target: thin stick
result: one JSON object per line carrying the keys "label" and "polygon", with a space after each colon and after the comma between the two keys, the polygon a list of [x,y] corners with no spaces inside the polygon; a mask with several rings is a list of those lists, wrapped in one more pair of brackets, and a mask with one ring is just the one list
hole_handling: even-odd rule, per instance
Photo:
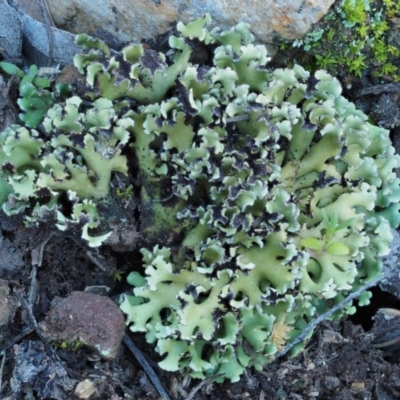
{"label": "thin stick", "polygon": [[87,258],[101,270],[105,272],[107,272],[107,270],[106,266],[103,265],[100,260],[93,255],[88,249],[86,252],[86,254]]}
{"label": "thin stick", "polygon": [[218,374],[213,376],[212,376],[202,381],[192,389],[188,396],[185,400],[191,400],[195,397],[194,396],[202,387],[211,382],[215,379],[219,377],[223,376],[223,374]]}
{"label": "thin stick", "polygon": [[277,353],[275,355],[274,359],[281,357],[287,353],[291,349],[296,345],[304,340],[309,333],[310,332],[315,329],[315,327],[335,313],[337,311],[344,307],[346,304],[358,297],[361,293],[370,288],[377,285],[377,283],[381,281],[387,277],[385,273],[370,282],[366,284],[356,291],[347,296],[346,298],[337,304],[328,311],[317,318],[306,326],[301,333],[295,340],[284,347],[284,349]]}
{"label": "thin stick", "polygon": [[48,64],[49,68],[52,65],[53,61],[53,54],[54,42],[53,31],[51,27],[52,18],[48,8],[48,6],[45,0],[38,0],[41,11],[46,29],[48,38],[49,45],[48,50],[49,50],[48,59]]}
{"label": "thin stick", "polygon": [[32,261],[32,265],[36,265],[39,267],[43,266],[42,265],[44,249],[48,242],[52,237],[54,234],[54,232],[49,233],[47,236],[39,246],[32,250],[31,255]]}
{"label": "thin stick", "polygon": [[24,329],[19,335],[18,335],[14,337],[1,348],[0,349],[0,353],[11,348],[12,347],[18,342],[26,336],[33,332],[35,330],[31,327],[29,326],[25,328]]}
{"label": "thin stick", "polygon": [[161,397],[165,400],[171,400],[168,394],[162,385],[158,377],[153,370],[141,352],[129,337],[126,333],[123,338],[123,342],[135,357],[142,367],[155,387]]}
{"label": "thin stick", "polygon": [[31,283],[29,288],[28,297],[28,304],[31,310],[33,309],[33,306],[36,300],[39,290],[39,284],[37,280],[37,267],[35,264],[32,266],[31,275]]}
{"label": "thin stick", "polygon": [[6,356],[6,352],[4,352],[2,360],[0,367],[0,393],[1,395],[2,387],[2,381],[3,371],[5,363]]}
{"label": "thin stick", "polygon": [[388,83],[390,84],[385,84],[368,87],[361,90],[357,93],[357,96],[362,96],[370,94],[375,94],[377,95],[386,92],[393,92],[397,93],[400,92],[400,84],[398,83]]}

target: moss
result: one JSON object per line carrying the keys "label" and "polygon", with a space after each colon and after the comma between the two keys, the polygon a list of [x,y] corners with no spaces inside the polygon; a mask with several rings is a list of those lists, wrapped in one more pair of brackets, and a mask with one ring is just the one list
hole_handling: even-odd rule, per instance
{"label": "moss", "polygon": [[359,78],[367,68],[372,70],[373,76],[385,78],[395,81],[400,81],[399,65],[398,58],[400,54],[400,48],[391,42],[389,35],[390,30],[396,29],[396,16],[400,15],[400,2],[392,0],[375,1],[371,0],[341,0],[334,5],[330,13],[322,19],[316,27],[303,38],[281,46],[281,50],[290,52],[290,45],[302,49],[301,53],[295,58],[311,70],[322,68],[336,75],[352,75]]}

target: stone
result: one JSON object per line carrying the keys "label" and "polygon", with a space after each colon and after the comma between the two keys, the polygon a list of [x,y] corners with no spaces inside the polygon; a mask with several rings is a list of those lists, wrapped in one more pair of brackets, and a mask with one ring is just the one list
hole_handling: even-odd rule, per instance
{"label": "stone", "polygon": [[[237,0],[206,0],[195,2],[190,2],[183,0],[151,0],[138,2],[134,0],[98,0],[94,2],[87,0],[47,0],[48,8],[57,27],[74,33],[86,33],[103,38],[109,39],[111,46],[113,40],[123,43],[130,42],[139,42],[144,38],[153,38],[175,27],[178,20],[186,23],[202,16],[206,13],[210,14],[215,25],[225,29],[235,25],[239,22],[243,21],[251,24],[251,28],[258,40],[266,44],[271,43],[275,36],[291,40],[304,36],[316,22],[320,20],[328,11],[334,0],[253,0],[249,1]],[[21,9],[29,11],[31,0],[13,0],[15,4]]]}
{"label": "stone", "polygon": [[45,319],[40,325],[42,333],[47,340],[58,343],[66,341],[66,342],[73,343],[78,341],[92,350],[105,360],[113,360],[117,355],[125,330],[125,324],[124,317],[118,306],[110,298],[90,293],[82,292],[72,292],[69,297],[61,300],[54,308],[50,310]]}
{"label": "stone", "polygon": [[11,8],[6,2],[0,2],[0,55],[7,59],[14,60],[21,58],[22,42],[21,22],[16,11]]}
{"label": "stone", "polygon": [[[64,65],[72,64],[74,55],[81,49],[75,43],[75,35],[53,27],[46,28],[45,24],[38,21],[25,14],[20,14],[20,18],[23,24],[23,35],[25,39],[24,46],[24,53],[29,59],[33,63],[39,66],[44,66],[61,64]],[[49,33],[51,36],[49,39]]]}
{"label": "stone", "polygon": [[78,383],[75,390],[75,395],[80,399],[89,399],[96,391],[96,386],[94,382],[88,379],[86,379]]}
{"label": "stone", "polygon": [[23,56],[28,58],[30,62],[39,66],[45,66],[61,64],[64,65],[72,64],[74,55],[81,49],[75,43],[75,35],[44,23],[42,18],[36,19],[42,15],[40,11],[39,2],[35,2],[23,0],[16,0],[13,4],[14,8],[10,7],[6,2],[0,2],[0,56],[0,60],[4,58],[18,64],[21,62],[22,54],[22,43],[24,43]]}

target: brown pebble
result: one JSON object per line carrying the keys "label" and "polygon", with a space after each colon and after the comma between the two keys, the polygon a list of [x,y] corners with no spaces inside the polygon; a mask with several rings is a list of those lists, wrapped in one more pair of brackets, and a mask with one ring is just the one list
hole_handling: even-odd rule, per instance
{"label": "brown pebble", "polygon": [[82,292],[72,292],[70,296],[58,302],[54,308],[50,310],[45,319],[40,325],[44,336],[50,341],[60,342],[65,341],[78,341],[87,346],[97,353],[103,359],[110,360],[114,359],[117,355],[125,329],[125,322],[124,317],[118,306],[110,298],[90,293]]}

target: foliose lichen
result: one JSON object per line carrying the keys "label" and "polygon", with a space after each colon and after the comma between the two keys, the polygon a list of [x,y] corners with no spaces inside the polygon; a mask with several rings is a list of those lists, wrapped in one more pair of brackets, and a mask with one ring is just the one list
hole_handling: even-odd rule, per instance
{"label": "foliose lichen", "polygon": [[[264,46],[254,44],[247,25],[241,24],[226,32],[206,29],[207,18],[186,25],[178,24],[178,36],[170,36],[168,56],[159,56],[158,72],[166,75],[176,59],[180,64],[184,51],[207,48],[213,60],[207,64],[194,64],[189,60],[174,79],[174,85],[156,102],[154,97],[135,111],[134,146],[140,155],[142,142],[146,148],[157,139],[157,150],[139,163],[146,176],[170,178],[173,196],[183,200],[176,215],[189,229],[179,246],[167,247],[162,243],[151,249],[142,249],[144,268],[142,272],[132,272],[128,280],[134,287],[133,296],[125,296],[121,308],[126,313],[132,332],[145,332],[147,341],[156,345],[156,349],[163,357],[160,366],[169,371],[188,371],[193,377],[202,378],[216,374],[236,382],[246,367],[263,368],[284,345],[294,339],[314,316],[323,312],[381,273],[381,257],[388,253],[391,239],[390,228],[399,225],[400,186],[394,170],[399,166],[400,158],[395,153],[386,130],[368,123],[368,117],[342,96],[340,82],[322,69],[311,75],[297,64],[291,69],[268,70],[268,54]],[[350,305],[335,317],[354,312],[354,306]],[[369,292],[360,296],[360,304],[368,302]],[[100,84],[110,77],[98,79]]]}
{"label": "foliose lichen", "polygon": [[[115,173],[127,174],[127,158],[121,154],[121,150],[128,142],[130,135],[128,130],[133,124],[132,120],[118,115],[118,106],[107,99],[101,98],[86,104],[78,96],[72,96],[62,103],[56,103],[48,110],[39,130],[33,129],[18,125],[12,125],[0,134],[0,203],[4,212],[8,215],[24,213],[26,222],[32,224],[48,220],[53,221],[59,229],[63,230],[72,225],[82,225],[82,237],[87,240],[90,246],[99,246],[111,233],[91,236],[90,231],[99,225],[100,217],[97,208],[97,203],[109,195],[111,175]],[[63,205],[60,198],[64,194],[72,210],[68,213],[63,212]]]}

